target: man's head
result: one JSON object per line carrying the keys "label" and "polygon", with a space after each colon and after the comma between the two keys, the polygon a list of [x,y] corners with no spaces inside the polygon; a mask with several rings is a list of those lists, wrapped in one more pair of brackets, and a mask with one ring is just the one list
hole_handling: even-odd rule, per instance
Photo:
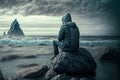
{"label": "man's head", "polygon": [[63,16],[62,20],[62,24],[69,22],[73,21],[72,20],[70,13],[68,13],[64,16]]}

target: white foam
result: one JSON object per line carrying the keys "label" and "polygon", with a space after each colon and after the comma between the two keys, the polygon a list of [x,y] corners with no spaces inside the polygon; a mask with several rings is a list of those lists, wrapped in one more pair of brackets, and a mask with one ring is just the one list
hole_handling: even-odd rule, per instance
{"label": "white foam", "polygon": [[[30,37],[27,37],[23,38],[4,38],[0,39],[0,45],[7,45],[22,46],[29,46],[44,45],[48,45],[52,46],[52,41],[54,40],[50,39],[45,39],[41,38],[37,37],[39,38]],[[119,41],[115,40],[80,40],[80,45],[83,46],[116,46],[117,45]]]}

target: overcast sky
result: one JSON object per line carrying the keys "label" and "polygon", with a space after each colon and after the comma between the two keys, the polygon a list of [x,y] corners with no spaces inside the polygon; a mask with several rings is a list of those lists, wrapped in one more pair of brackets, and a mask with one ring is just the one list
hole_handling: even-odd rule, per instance
{"label": "overcast sky", "polygon": [[105,14],[105,13],[109,14],[106,12],[113,12],[115,11],[114,7],[115,9],[114,5],[116,5],[116,4],[115,0],[0,0],[0,5],[1,11],[0,9],[1,14],[9,14],[7,15],[14,14],[31,15],[62,15],[67,12],[68,12],[79,15],[81,14],[98,16],[101,15]]}
{"label": "overcast sky", "polygon": [[112,35],[119,34],[119,29],[118,24],[119,26],[118,20],[119,14],[119,9],[115,9],[118,8],[119,8],[116,1],[114,0],[0,0],[0,33],[1,35],[4,31],[8,32],[7,31],[10,27],[11,22],[16,18],[17,18],[19,22],[21,27],[25,33],[25,34],[30,35],[50,34],[55,35],[53,34],[57,35],[61,24],[61,19],[64,14],[69,12],[70,13],[71,13],[73,20],[78,25],[82,35]]}

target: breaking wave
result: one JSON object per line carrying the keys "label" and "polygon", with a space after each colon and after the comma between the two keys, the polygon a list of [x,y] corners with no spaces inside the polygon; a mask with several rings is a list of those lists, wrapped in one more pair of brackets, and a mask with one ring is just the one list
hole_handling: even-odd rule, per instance
{"label": "breaking wave", "polygon": [[[4,45],[15,46],[34,46],[45,45],[52,46],[53,39],[41,39],[37,38],[39,39],[31,38],[19,38],[21,39],[15,38],[2,38],[4,39],[0,39],[0,45]],[[82,39],[84,40],[80,40],[80,46],[116,46],[117,45],[119,41],[117,40],[86,40]]]}

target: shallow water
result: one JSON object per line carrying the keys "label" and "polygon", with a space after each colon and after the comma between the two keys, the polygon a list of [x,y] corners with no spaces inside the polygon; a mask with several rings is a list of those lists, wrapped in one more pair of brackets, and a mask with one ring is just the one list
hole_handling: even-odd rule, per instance
{"label": "shallow water", "polygon": [[118,65],[116,63],[112,62],[103,62],[97,61],[97,65],[96,76],[96,80],[119,80],[118,77]]}
{"label": "shallow water", "polygon": [[15,74],[16,74],[16,72],[23,69],[24,68],[17,67],[18,64],[33,63],[36,63],[40,65],[43,65],[44,63],[49,61],[52,56],[53,55],[45,56],[47,55],[42,55],[36,58],[26,59],[19,59],[6,62],[0,62],[0,68],[3,74],[5,79],[6,79]]}
{"label": "shallow water", "polygon": [[[5,78],[6,79],[11,76],[15,74],[16,74],[16,72],[23,69],[24,68],[20,68],[16,66],[16,65],[24,63],[36,63],[40,65],[45,64],[43,63],[48,62],[53,55],[42,55],[36,58],[28,59],[19,59],[6,62],[0,62],[0,68],[2,71]],[[96,60],[97,64],[97,67],[95,79],[98,80],[119,80],[118,77],[118,65],[116,63],[112,62],[101,62],[98,60]]]}

